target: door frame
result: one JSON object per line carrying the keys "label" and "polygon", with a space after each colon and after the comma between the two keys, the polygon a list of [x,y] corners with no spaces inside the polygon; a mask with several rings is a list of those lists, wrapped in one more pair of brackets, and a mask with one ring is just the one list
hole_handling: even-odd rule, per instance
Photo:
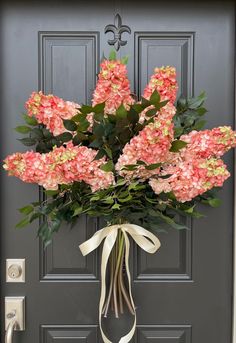
{"label": "door frame", "polygon": [[[233,280],[232,299],[233,304],[232,311],[232,343],[236,343],[236,149],[234,152],[234,171],[233,169],[234,175],[234,220],[233,241]],[[235,39],[234,37],[235,45],[235,55],[234,62],[235,60],[234,70],[235,74],[234,83],[234,92],[235,96],[234,107],[234,127],[236,130],[236,4],[235,6],[234,12],[235,14]]]}

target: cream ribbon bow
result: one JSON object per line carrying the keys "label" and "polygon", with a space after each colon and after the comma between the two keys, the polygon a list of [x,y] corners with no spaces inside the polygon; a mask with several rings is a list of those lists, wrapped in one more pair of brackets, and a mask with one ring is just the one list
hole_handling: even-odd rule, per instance
{"label": "cream ribbon bow", "polygon": [[132,237],[137,244],[144,250],[149,253],[155,253],[160,247],[160,242],[158,238],[153,234],[140,226],[132,224],[120,224],[118,225],[114,225],[108,226],[98,231],[88,240],[79,246],[79,247],[84,257],[85,256],[97,248],[105,238],[102,252],[101,267],[101,292],[99,306],[99,324],[101,333],[104,343],[112,343],[106,336],[103,331],[102,326],[102,312],[105,300],[106,294],[106,272],[108,260],[113,247],[117,238],[118,230],[121,230],[124,236],[125,244],[125,262],[128,281],[129,294],[132,306],[134,313],[134,321],[133,326],[129,332],[119,340],[119,343],[128,343],[132,338],[135,332],[136,324],[136,311],[135,306],[132,295],[131,286],[131,277],[129,267],[129,258],[130,244],[128,234]]}

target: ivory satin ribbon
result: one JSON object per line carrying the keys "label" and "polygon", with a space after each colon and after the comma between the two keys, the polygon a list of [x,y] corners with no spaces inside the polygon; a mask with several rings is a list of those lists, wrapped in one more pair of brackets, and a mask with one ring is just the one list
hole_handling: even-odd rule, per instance
{"label": "ivory satin ribbon", "polygon": [[97,248],[102,242],[105,239],[102,252],[101,265],[101,292],[99,306],[99,322],[101,334],[103,339],[104,343],[113,343],[106,336],[102,328],[102,312],[105,300],[106,294],[106,273],[108,260],[117,237],[118,230],[121,230],[124,236],[125,248],[125,261],[126,269],[128,280],[128,284],[129,294],[132,306],[134,313],[134,322],[132,327],[130,331],[124,336],[119,340],[119,343],[128,343],[132,338],[135,332],[136,326],[136,311],[135,306],[132,295],[131,284],[131,277],[129,267],[129,258],[130,244],[128,234],[132,237],[137,244],[144,250],[149,253],[155,253],[159,249],[161,245],[159,239],[153,234],[140,226],[132,224],[121,224],[115,225],[108,226],[98,231],[88,240],[83,243],[79,247],[84,257],[85,256]]}

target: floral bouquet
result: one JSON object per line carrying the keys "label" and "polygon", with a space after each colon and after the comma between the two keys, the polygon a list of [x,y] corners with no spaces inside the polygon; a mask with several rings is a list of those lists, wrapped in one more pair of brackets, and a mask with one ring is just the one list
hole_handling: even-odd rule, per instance
{"label": "floral bouquet", "polygon": [[189,99],[180,98],[175,105],[177,91],[176,70],[171,66],[156,68],[139,101],[131,93],[126,66],[127,58],[117,60],[113,51],[102,63],[91,105],[71,102],[50,94],[46,95],[41,92],[34,92],[26,103],[27,113],[23,115],[26,125],[16,127],[16,131],[25,135],[20,141],[26,146],[36,146],[36,152],[31,150],[24,153],[14,153],[6,158],[4,166],[9,175],[18,177],[24,182],[35,183],[43,187],[44,197],[40,202],[30,204],[19,210],[25,216],[15,227],[20,228],[37,219],[41,219],[38,234],[46,245],[51,241],[53,233],[59,230],[63,221],[74,226],[79,216],[83,214],[94,217],[102,217],[108,226],[96,232],[94,236],[80,246],[81,251],[85,255],[97,248],[104,239],[101,266],[101,295],[99,309],[100,327],[104,342],[111,342],[103,332],[101,322],[102,314],[106,317],[110,308],[113,309],[116,317],[123,313],[125,305],[134,316],[134,325],[128,334],[122,338],[119,342],[129,342],[134,334],[136,321],[135,308],[132,296],[129,266],[129,235],[145,252],[154,253],[161,245],[154,232],[158,232],[167,226],[177,229],[186,229],[180,222],[180,217],[202,217],[195,207],[199,202],[215,207],[219,205],[219,200],[216,196],[216,191],[230,175],[221,157],[225,153],[231,148],[236,146],[236,132],[226,126],[200,131],[206,125],[203,117],[207,110],[203,107],[206,94],[202,93],[197,97]]}

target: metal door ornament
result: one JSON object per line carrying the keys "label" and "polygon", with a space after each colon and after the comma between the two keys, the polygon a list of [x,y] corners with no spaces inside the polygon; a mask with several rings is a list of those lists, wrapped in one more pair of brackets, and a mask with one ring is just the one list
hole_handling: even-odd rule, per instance
{"label": "metal door ornament", "polygon": [[114,24],[110,24],[105,27],[105,34],[109,32],[112,32],[114,35],[114,39],[109,39],[108,42],[109,45],[113,45],[116,51],[118,51],[119,50],[121,46],[123,46],[127,44],[127,40],[122,40],[122,37],[121,37],[124,32],[131,34],[131,30],[129,26],[125,25],[122,24],[122,20],[120,15],[118,14],[115,15]]}

